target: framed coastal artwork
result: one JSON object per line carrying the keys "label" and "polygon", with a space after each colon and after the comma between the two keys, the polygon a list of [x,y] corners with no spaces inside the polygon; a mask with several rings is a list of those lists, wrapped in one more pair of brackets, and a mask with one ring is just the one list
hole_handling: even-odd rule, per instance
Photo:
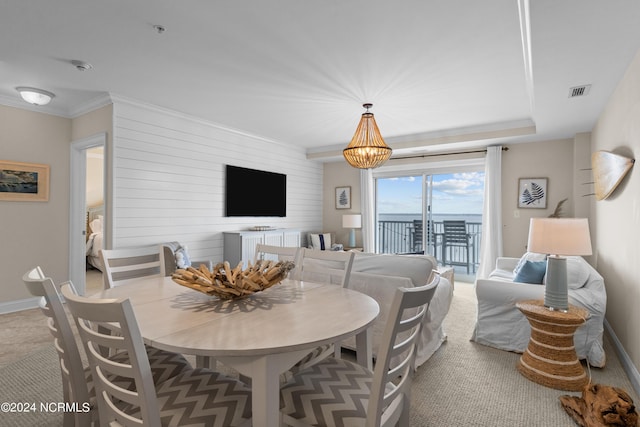
{"label": "framed coastal artwork", "polygon": [[351,209],[351,186],[346,186],[344,187],[336,187],[335,192],[335,203],[336,209]]}
{"label": "framed coastal artwork", "polygon": [[49,165],[41,164],[16,162],[0,160],[0,201],[48,201],[49,195],[49,181],[50,169]]}
{"label": "framed coastal artwork", "polygon": [[545,209],[547,206],[547,178],[520,178],[518,188],[518,208],[530,208]]}

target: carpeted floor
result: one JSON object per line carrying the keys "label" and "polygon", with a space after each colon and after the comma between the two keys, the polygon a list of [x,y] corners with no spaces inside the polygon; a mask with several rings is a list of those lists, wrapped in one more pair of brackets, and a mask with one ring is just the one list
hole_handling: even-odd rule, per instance
{"label": "carpeted floor", "polygon": [[[16,412],[8,412],[3,407],[0,416],[0,427],[32,427],[41,426],[45,427],[62,426],[62,412],[46,412],[50,409],[49,403],[57,403],[62,401],[62,388],[60,372],[56,353],[52,344],[48,344],[40,349],[0,369],[0,404],[10,403],[27,406],[22,408],[15,407]],[[45,404],[46,411],[39,405]],[[34,409],[31,405],[35,405]]]}
{"label": "carpeted floor", "polygon": [[[515,366],[521,355],[487,347],[470,341],[475,319],[476,300],[472,284],[456,282],[452,307],[445,321],[448,340],[419,370],[413,384],[411,412],[411,427],[467,426],[490,427],[525,426],[530,427],[577,426],[560,405],[558,397],[566,394],[579,396],[580,393],[555,390],[533,383],[519,374]],[[607,356],[606,368],[591,368],[592,382],[613,385],[625,389],[637,403],[638,399],[611,345],[605,337],[605,349]]]}
{"label": "carpeted floor", "polygon": [[[529,381],[520,375],[515,368],[519,355],[490,348],[469,341],[474,323],[476,303],[472,285],[457,282],[452,306],[445,325],[449,339],[430,360],[419,368],[413,383],[411,413],[411,427],[469,426],[504,427],[520,426],[535,427],[567,426],[571,427],[576,425],[560,406],[558,397],[564,394],[580,395],[547,388]],[[47,344],[19,359],[0,368],[0,402],[23,402],[36,404],[36,411],[27,413],[0,413],[0,426],[62,426],[61,413],[47,413],[40,410],[39,403],[59,402],[62,396],[59,371],[54,350],[52,344]],[[618,386],[628,391],[637,404],[638,399],[609,342],[605,341],[607,364],[603,369],[591,369],[593,382]]]}

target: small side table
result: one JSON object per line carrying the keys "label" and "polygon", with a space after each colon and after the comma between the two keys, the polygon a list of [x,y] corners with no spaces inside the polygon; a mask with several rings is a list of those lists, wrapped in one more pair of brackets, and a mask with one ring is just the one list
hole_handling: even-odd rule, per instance
{"label": "small side table", "polygon": [[572,391],[581,391],[588,381],[585,371],[576,354],[574,340],[574,334],[577,328],[585,322],[589,315],[587,310],[570,305],[568,312],[552,311],[545,307],[543,300],[528,300],[516,303],[516,307],[525,315],[531,326],[531,337],[527,348],[518,362],[517,369],[523,376],[532,381],[551,388]]}

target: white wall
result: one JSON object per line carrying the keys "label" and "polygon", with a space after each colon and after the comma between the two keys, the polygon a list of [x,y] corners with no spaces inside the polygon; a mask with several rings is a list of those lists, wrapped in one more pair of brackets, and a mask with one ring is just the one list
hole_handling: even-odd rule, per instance
{"label": "white wall", "polygon": [[[135,246],[176,240],[188,246],[192,257],[199,259],[212,259],[215,263],[224,260],[222,231],[247,230],[254,225],[264,225],[308,231],[322,228],[322,164],[307,160],[303,149],[282,144],[227,129],[173,112],[116,99],[114,103],[113,154],[114,173],[113,192],[114,226],[113,247]],[[254,217],[228,218],[224,216],[224,168],[227,164],[287,174],[287,217],[258,218]],[[251,193],[271,191],[260,183],[247,184],[246,197],[251,198]]]}
{"label": "white wall", "polygon": [[[49,202],[0,202],[0,293],[0,313],[32,306],[33,300],[22,285],[21,276],[30,268],[39,265],[57,282],[68,280],[70,177],[70,142],[102,132],[107,134],[107,168],[114,164],[114,183],[107,182],[107,203],[112,195],[115,227],[112,247],[152,244],[170,240],[178,240],[188,245],[195,258],[209,258],[216,262],[224,260],[222,232],[249,228],[256,225],[265,225],[309,231],[321,229],[323,209],[322,190],[323,167],[320,163],[306,160],[305,150],[232,131],[177,113],[114,99],[114,105],[109,105],[74,119],[63,118],[0,105],[0,135],[1,159],[50,164],[51,170]],[[287,218],[224,218],[224,167],[226,163],[287,174]],[[246,188],[247,198],[255,191],[268,192],[260,183],[253,183]]]}
{"label": "white wall", "polygon": [[[323,225],[321,229],[315,231],[331,232],[335,233],[337,243],[348,246],[349,234],[350,230],[342,228],[342,215],[349,214],[358,214],[362,213],[361,207],[360,190],[360,170],[352,167],[344,161],[325,163],[324,168],[323,191]],[[344,187],[351,186],[351,209],[336,209],[335,198],[335,193],[336,187]],[[362,247],[362,237],[361,230],[356,230],[356,247]]]}
{"label": "white wall", "polygon": [[0,201],[0,304],[10,308],[13,303],[16,309],[20,309],[20,301],[31,298],[21,280],[23,273],[39,264],[50,277],[61,280],[68,276],[69,192],[69,142],[71,138],[71,120],[46,114],[0,105],[0,160],[46,164],[50,166],[50,181],[49,200],[45,202],[9,201]]}
{"label": "white wall", "polygon": [[[551,214],[562,199],[568,198],[563,207],[563,211],[566,216],[574,216],[574,207],[579,199],[574,193],[574,172],[576,168],[574,161],[574,139],[560,140],[520,144],[507,144],[509,151],[503,152],[502,161],[502,208],[503,224],[504,256],[519,257],[526,251],[530,218],[536,217],[545,217]],[[520,178],[547,178],[547,209],[528,209],[518,208],[518,183]]]}
{"label": "white wall", "polygon": [[[607,200],[591,202],[595,220],[594,246],[598,271],[604,276],[607,291],[607,320],[635,366],[640,368],[640,334],[637,329],[640,321],[640,243],[640,175],[636,164],[617,189]],[[640,151],[640,52],[635,58],[608,103],[592,133],[592,151],[600,150],[611,151],[628,157],[637,158]]]}

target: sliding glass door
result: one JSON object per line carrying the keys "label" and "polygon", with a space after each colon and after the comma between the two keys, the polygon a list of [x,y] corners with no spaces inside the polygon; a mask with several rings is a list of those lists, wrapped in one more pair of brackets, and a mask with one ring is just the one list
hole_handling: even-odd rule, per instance
{"label": "sliding glass door", "polygon": [[425,170],[420,173],[388,172],[375,177],[376,193],[376,244],[378,253],[415,254],[428,253],[435,257],[440,264],[453,266],[463,274],[473,274],[478,264],[481,233],[484,180],[484,172],[480,166],[463,171],[433,171]]}
{"label": "sliding glass door", "polygon": [[423,253],[423,240],[421,236],[421,225],[423,218],[425,205],[423,201],[424,188],[422,175],[411,175],[376,179],[376,188],[377,234],[377,253]]}

